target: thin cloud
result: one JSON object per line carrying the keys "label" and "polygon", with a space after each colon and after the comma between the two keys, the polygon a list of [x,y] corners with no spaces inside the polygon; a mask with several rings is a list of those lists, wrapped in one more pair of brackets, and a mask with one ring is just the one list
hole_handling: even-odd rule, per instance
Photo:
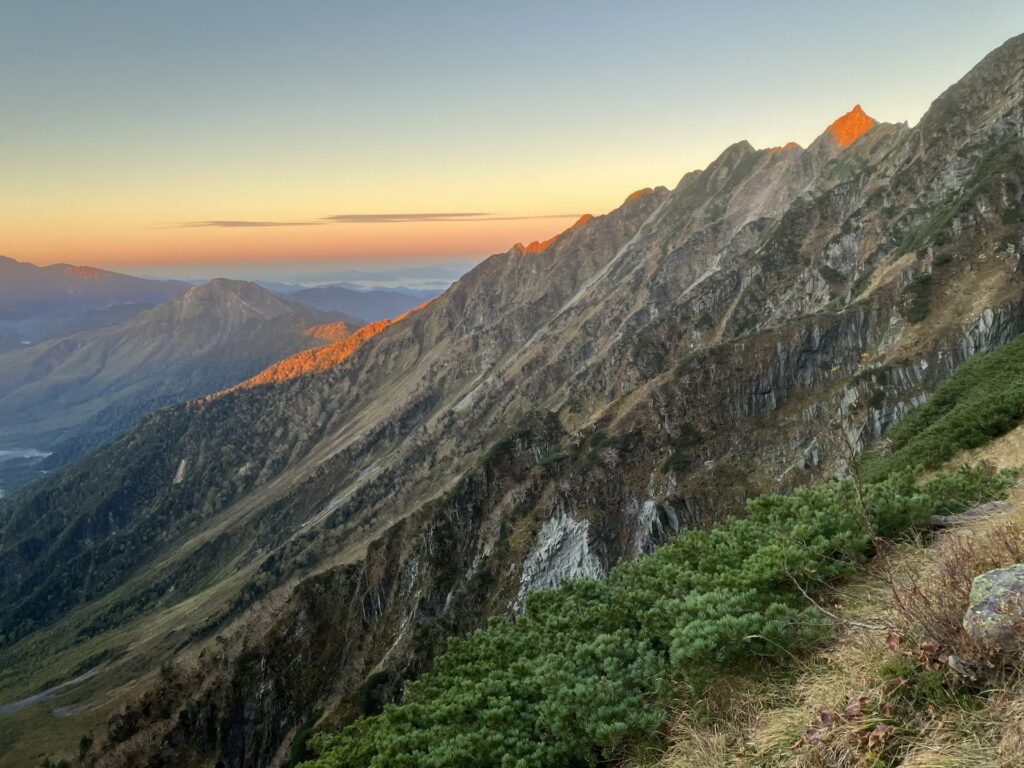
{"label": "thin cloud", "polygon": [[528,220],[551,219],[578,219],[581,214],[577,213],[571,213],[567,214],[526,215],[516,216],[493,216],[487,219],[489,221],[511,221]]}
{"label": "thin cloud", "polygon": [[321,221],[332,223],[363,223],[380,224],[403,223],[440,222],[497,221],[505,221],[554,218],[572,218],[575,214],[565,214],[530,216],[502,216],[497,214],[485,212],[450,212],[438,213],[395,213],[373,214],[341,214],[324,217]]}
{"label": "thin cloud", "polygon": [[473,221],[490,219],[494,214],[482,212],[449,212],[447,213],[394,213],[372,214],[341,214],[324,217],[321,221],[335,223],[396,223],[429,222]]}
{"label": "thin cloud", "polygon": [[310,226],[323,225],[325,221],[264,221],[242,220],[209,220],[205,221],[182,222],[171,226],[186,228],[236,228],[269,227]]}

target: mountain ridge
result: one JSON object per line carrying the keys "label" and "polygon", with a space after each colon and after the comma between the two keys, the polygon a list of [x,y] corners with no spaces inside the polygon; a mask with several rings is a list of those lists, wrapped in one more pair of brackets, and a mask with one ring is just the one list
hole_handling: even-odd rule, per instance
{"label": "mountain ridge", "polygon": [[374,290],[358,291],[339,285],[315,286],[286,294],[288,300],[304,304],[325,311],[333,311],[356,317],[370,323],[388,320],[413,310],[423,302],[423,298],[394,290]]}
{"label": "mountain ridge", "polygon": [[88,267],[59,264],[42,267],[0,255],[0,352],[80,330],[116,324],[130,316],[175,297],[192,286],[183,282],[145,279]]}
{"label": "mountain ridge", "polygon": [[[0,539],[6,658],[25,658],[48,641],[58,669],[74,670],[74,632],[113,655],[107,673],[125,682],[131,666],[180,653],[195,674],[179,688],[155,688],[140,706],[112,716],[105,743],[93,756],[170,765],[191,758],[232,766],[272,764],[318,708],[335,725],[401,694],[402,682],[425,669],[448,636],[478,628],[487,616],[509,615],[527,590],[606,570],[651,549],[678,530],[730,514],[754,493],[785,489],[838,468],[821,427],[857,406],[850,439],[860,446],[876,439],[966,359],[1004,343],[1023,330],[1021,198],[1023,153],[1024,38],[1018,36],[967,74],[953,101],[941,96],[917,126],[877,124],[843,148],[826,133],[804,151],[774,152],[734,143],[704,170],[686,174],[674,190],[656,189],[561,235],[534,254],[514,248],[485,260],[430,305],[385,329],[323,373],[169,409],[6,510],[5,538]],[[31,570],[17,552],[35,547],[28,522],[79,530],[59,554]],[[121,648],[110,630],[130,620],[176,629]],[[131,481],[130,502],[89,477],[114,466]],[[90,489],[68,520],[60,485]],[[29,688],[28,677],[0,676],[0,691]],[[71,592],[59,586],[89,573],[89,589]],[[33,616],[32,594],[52,601]]]}

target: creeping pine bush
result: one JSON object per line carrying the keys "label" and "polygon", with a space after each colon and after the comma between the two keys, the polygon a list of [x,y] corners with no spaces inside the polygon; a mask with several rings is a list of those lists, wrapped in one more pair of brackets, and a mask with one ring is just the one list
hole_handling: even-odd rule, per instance
{"label": "creeping pine bush", "polygon": [[963,450],[978,447],[1014,428],[1024,419],[1024,334],[992,352],[978,356],[964,363],[926,403],[915,409],[889,433],[892,454],[885,459],[868,457],[865,462],[864,476],[871,479],[878,479],[893,471],[920,466],[930,469],[938,467]]}
{"label": "creeping pine bush", "polygon": [[870,553],[873,528],[890,535],[922,523],[932,514],[955,511],[1005,491],[1009,476],[964,468],[953,474],[919,485],[908,472],[864,487],[865,510],[861,510],[853,484],[844,481],[799,490],[791,496],[766,495],[748,502],[747,515],[711,529],[688,531],[646,558],[616,567],[605,581],[583,580],[529,595],[524,613],[515,620],[498,619],[466,637],[453,639],[432,672],[407,685],[404,704],[388,706],[381,715],[359,720],[336,735],[318,734],[310,743],[319,758],[303,764],[304,768],[379,768],[591,766],[655,738],[672,698],[680,695],[679,683],[697,694],[723,672],[753,671],[809,649],[827,637],[833,625],[804,598],[796,584],[813,593],[849,575]]}

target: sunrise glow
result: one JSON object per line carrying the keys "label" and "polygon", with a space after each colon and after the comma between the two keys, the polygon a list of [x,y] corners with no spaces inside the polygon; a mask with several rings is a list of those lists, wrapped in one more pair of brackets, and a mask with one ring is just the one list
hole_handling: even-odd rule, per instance
{"label": "sunrise glow", "polygon": [[[887,24],[876,24],[877,13],[815,6],[799,45],[779,47],[788,23],[770,7],[659,3],[657,12],[637,13],[610,4],[569,2],[516,8],[494,5],[325,6],[305,13],[283,5],[261,6],[250,14],[186,2],[119,6],[114,18],[85,4],[64,4],[58,15],[35,3],[14,3],[3,11],[0,37],[0,94],[7,118],[0,150],[0,255],[37,264],[83,264],[139,274],[241,274],[240,265],[474,262],[523,242],[543,244],[585,214],[602,215],[621,203],[625,190],[676,185],[684,172],[705,167],[730,143],[746,140],[759,147],[807,146],[849,105],[863,99],[879,122],[917,121],[931,97],[1005,33],[980,10],[958,14],[955,40],[945,31],[950,19],[886,5]],[[863,113],[848,115],[828,129],[843,147],[874,124]],[[926,54],[935,39],[949,39],[941,67]],[[714,49],[711,40],[730,40],[729,51]],[[874,55],[863,57],[864,39],[872,40]]]}

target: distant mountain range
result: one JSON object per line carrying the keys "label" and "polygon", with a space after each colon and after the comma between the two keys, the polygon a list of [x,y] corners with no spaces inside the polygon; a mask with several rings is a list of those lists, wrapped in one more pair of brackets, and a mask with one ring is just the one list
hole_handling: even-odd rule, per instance
{"label": "distant mountain range", "polygon": [[[219,279],[196,286],[188,282],[142,278],[89,267],[61,264],[41,267],[0,256],[0,496],[44,472],[54,470],[129,428],[142,416],[161,406],[228,388],[297,353],[325,345],[331,348],[317,356],[319,366],[338,354],[337,343],[368,322],[378,324],[404,314],[435,295],[437,291],[333,285],[310,288],[286,284],[265,284]],[[330,332],[306,334],[307,329],[330,322]]]}
{"label": "distant mountain range", "polygon": [[472,265],[465,263],[443,263],[434,265],[418,267],[397,267],[385,270],[347,269],[317,272],[306,271],[280,280],[285,283],[300,283],[304,286],[336,284],[361,290],[384,289],[442,291],[471,269]]}
{"label": "distant mountain range", "polygon": [[[140,313],[119,325],[84,331],[0,354],[0,450],[30,452],[28,456],[0,461],[0,486],[9,489],[32,476],[32,469],[54,469],[131,427],[141,416],[167,404],[218,391],[250,377],[283,357],[342,338],[363,324],[361,320],[293,303],[248,282],[215,280],[205,285],[191,288],[166,303]],[[331,333],[325,337],[314,329],[331,322]],[[54,453],[45,463],[39,463],[40,453]]]}
{"label": "distant mountain range", "polygon": [[[137,277],[91,267],[62,264],[41,267],[0,256],[0,352],[34,344],[44,340],[121,323],[206,281],[184,281]],[[255,281],[262,287],[291,301],[328,312],[340,313],[356,325],[390,319],[405,313],[440,293],[440,289],[399,286],[367,288],[357,282],[338,282],[310,287],[299,284]],[[356,281],[394,279],[394,273],[347,271],[338,273],[326,273],[318,277],[343,276]],[[417,268],[408,271],[414,280],[453,274],[452,269]]]}
{"label": "distant mountain range", "polygon": [[390,319],[406,313],[425,301],[438,295],[438,291],[418,291],[391,289],[360,290],[336,284],[303,289],[287,293],[286,297],[290,300],[325,311],[341,312],[359,317],[370,323]]}
{"label": "distant mountain range", "polygon": [[115,324],[177,296],[191,287],[187,282],[145,279],[94,268],[59,264],[41,267],[0,256],[0,351],[64,334]]}

